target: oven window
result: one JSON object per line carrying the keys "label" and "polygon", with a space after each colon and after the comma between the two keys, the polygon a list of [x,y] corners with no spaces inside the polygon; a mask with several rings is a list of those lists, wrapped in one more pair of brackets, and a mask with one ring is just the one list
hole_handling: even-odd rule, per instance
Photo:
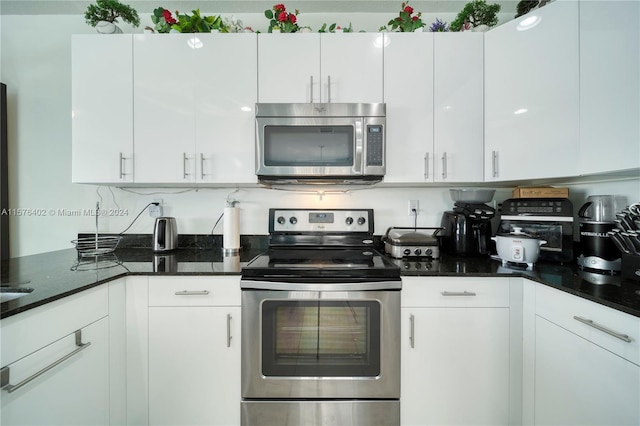
{"label": "oven window", "polygon": [[349,167],[354,164],[354,131],[353,126],[344,125],[340,126],[278,126],[270,125],[264,127],[264,162],[266,166],[303,166],[307,167],[322,166],[342,166]]}
{"label": "oven window", "polygon": [[262,368],[264,376],[311,377],[375,377],[380,375],[380,328],[381,322],[380,303],[374,300],[366,301],[314,301],[268,300],[262,304]]}

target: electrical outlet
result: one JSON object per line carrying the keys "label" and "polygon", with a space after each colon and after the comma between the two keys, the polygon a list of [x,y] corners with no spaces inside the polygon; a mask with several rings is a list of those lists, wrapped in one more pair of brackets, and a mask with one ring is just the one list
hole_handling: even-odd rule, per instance
{"label": "electrical outlet", "polygon": [[162,199],[156,199],[152,202],[160,203],[157,206],[153,204],[149,206],[149,214],[150,216],[155,218],[160,217],[163,215],[163,208]]}
{"label": "electrical outlet", "polygon": [[419,201],[417,200],[409,200],[408,203],[408,215],[413,215],[415,214],[417,216],[419,212]]}

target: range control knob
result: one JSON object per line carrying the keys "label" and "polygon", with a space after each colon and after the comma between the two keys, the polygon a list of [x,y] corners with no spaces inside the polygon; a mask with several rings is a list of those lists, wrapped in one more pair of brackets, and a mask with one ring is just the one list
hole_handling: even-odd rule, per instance
{"label": "range control knob", "polygon": [[362,225],[365,224],[366,221],[364,217],[359,217],[357,221],[358,225]]}
{"label": "range control knob", "polygon": [[417,256],[419,256],[422,252],[423,251],[419,248],[417,248],[414,250],[414,254]]}
{"label": "range control knob", "polygon": [[285,218],[283,216],[279,216],[277,219],[277,222],[282,225],[283,224],[285,223]]}
{"label": "range control knob", "polygon": [[293,225],[295,225],[297,222],[297,218],[294,216],[292,216],[289,220],[289,222]]}
{"label": "range control knob", "polygon": [[404,249],[403,254],[403,255],[408,256],[411,254],[411,250],[407,248],[408,249]]}
{"label": "range control knob", "polygon": [[353,219],[352,217],[348,217],[345,219],[345,223],[350,226],[351,225],[352,225],[354,220]]}

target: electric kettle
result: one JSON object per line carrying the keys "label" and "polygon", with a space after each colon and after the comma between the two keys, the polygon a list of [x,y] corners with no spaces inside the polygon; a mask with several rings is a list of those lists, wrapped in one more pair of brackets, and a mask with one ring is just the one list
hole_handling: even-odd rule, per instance
{"label": "electric kettle", "polygon": [[174,217],[158,217],[155,222],[153,235],[152,246],[154,252],[165,252],[177,249],[178,238],[176,221]]}

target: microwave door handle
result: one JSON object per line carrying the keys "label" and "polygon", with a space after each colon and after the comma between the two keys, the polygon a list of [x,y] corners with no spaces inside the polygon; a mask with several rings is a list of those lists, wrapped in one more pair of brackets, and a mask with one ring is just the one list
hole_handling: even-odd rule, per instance
{"label": "microwave door handle", "polygon": [[361,120],[355,121],[355,148],[354,171],[357,173],[362,174],[363,170],[364,140],[363,129],[363,125]]}

